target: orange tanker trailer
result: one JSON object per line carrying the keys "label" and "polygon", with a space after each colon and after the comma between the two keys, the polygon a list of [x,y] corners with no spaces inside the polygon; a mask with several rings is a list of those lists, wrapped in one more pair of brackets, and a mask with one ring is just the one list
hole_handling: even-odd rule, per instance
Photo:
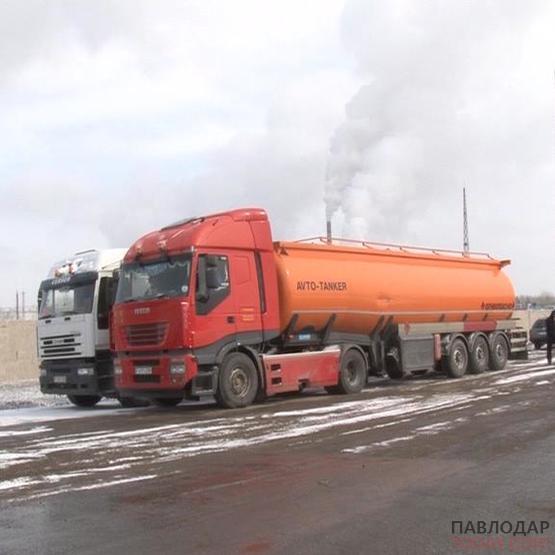
{"label": "orange tanker trailer", "polygon": [[320,244],[301,242],[285,243],[275,244],[276,263],[280,296],[280,313],[282,326],[290,322],[292,315],[299,315],[297,326],[321,327],[331,313],[336,315],[334,330],[339,332],[367,334],[376,324],[381,316],[393,316],[397,324],[467,321],[476,322],[504,320],[510,318],[514,307],[515,296],[511,282],[502,269],[509,261],[497,261],[486,255],[379,245],[370,243]]}
{"label": "orange tanker trailer", "polygon": [[509,331],[516,326],[511,319],[515,298],[512,282],[502,270],[510,261],[495,259],[484,253],[472,253],[343,240],[326,241],[323,237],[305,241],[275,243],[275,256],[279,290],[281,327],[290,339],[309,341],[325,332],[329,343],[351,343],[370,346],[370,362],[378,371],[381,366],[393,377],[400,377],[405,373],[435,366],[430,358],[433,351],[435,360],[443,360],[443,367],[451,377],[462,375],[467,368],[472,372],[480,372],[488,368],[496,369],[504,366],[510,349]]}
{"label": "orange tanker trailer", "polygon": [[503,368],[512,349],[514,294],[512,285],[502,268],[509,263],[486,255],[317,238],[298,242],[273,242],[267,214],[261,209],[244,209],[184,220],[142,237],[129,249],[123,264],[114,314],[114,334],[118,353],[117,382],[121,395],[153,398],[162,404],[174,404],[186,395],[195,398],[212,394],[226,407],[246,406],[259,397],[316,386],[343,393],[359,392],[370,374],[387,374],[394,379],[435,368],[451,377]]}

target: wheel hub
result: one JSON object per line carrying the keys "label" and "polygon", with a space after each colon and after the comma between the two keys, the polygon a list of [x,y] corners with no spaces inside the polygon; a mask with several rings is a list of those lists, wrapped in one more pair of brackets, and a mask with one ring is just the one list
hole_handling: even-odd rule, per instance
{"label": "wheel hub", "polygon": [[247,393],[249,389],[250,383],[249,378],[247,374],[243,369],[238,367],[234,369],[231,373],[230,380],[231,387],[233,394],[239,397],[244,397]]}
{"label": "wheel hub", "polygon": [[458,369],[463,369],[465,364],[466,360],[466,359],[463,352],[460,350],[456,350],[454,354],[454,360],[456,365]]}

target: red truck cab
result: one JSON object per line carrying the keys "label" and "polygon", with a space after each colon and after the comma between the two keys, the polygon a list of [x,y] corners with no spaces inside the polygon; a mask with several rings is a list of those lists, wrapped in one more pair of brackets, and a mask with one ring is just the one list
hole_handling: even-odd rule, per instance
{"label": "red truck cab", "polygon": [[[197,398],[203,394],[216,395],[223,406],[243,406],[252,402],[261,378],[257,353],[262,352],[263,346],[279,335],[279,315],[277,282],[270,225],[265,211],[258,209],[242,209],[200,218],[185,220],[143,236],[130,247],[123,261],[113,317],[117,358],[115,371],[117,387],[121,395],[151,398],[159,404],[171,406],[178,403],[186,396]],[[228,388],[218,387],[219,366],[225,361]]]}

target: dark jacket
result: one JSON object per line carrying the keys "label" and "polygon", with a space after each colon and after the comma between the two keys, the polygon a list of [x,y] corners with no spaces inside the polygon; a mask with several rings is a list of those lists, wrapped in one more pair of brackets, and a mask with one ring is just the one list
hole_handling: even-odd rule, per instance
{"label": "dark jacket", "polygon": [[552,342],[555,341],[555,309],[550,315],[550,316],[546,318],[546,328],[547,338],[551,340]]}

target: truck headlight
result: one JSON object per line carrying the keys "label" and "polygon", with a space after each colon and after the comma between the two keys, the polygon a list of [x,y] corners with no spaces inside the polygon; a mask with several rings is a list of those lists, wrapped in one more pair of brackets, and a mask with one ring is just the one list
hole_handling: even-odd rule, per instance
{"label": "truck headlight", "polygon": [[185,364],[182,360],[177,362],[171,362],[170,369],[170,374],[175,375],[184,375],[185,373]]}
{"label": "truck headlight", "polygon": [[80,376],[92,376],[94,373],[94,368],[90,367],[86,368],[85,367],[81,368],[78,368],[77,370],[77,374]]}
{"label": "truck headlight", "polygon": [[119,376],[121,376],[123,372],[122,368],[121,363],[118,359],[114,360],[114,375]]}

